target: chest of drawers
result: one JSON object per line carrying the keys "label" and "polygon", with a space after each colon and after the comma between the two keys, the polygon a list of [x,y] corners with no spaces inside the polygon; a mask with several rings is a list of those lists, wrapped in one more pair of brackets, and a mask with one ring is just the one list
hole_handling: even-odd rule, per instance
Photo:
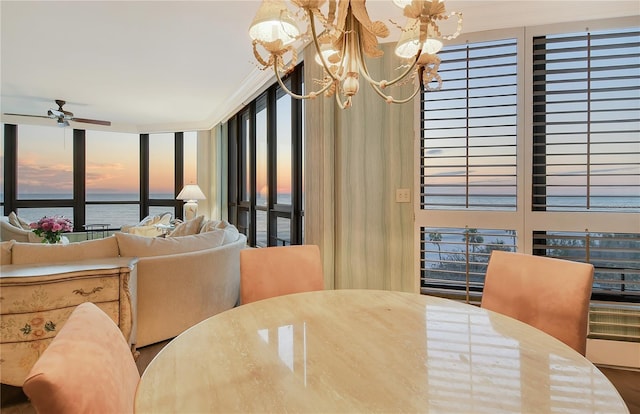
{"label": "chest of drawers", "polygon": [[109,315],[120,328],[124,336],[135,351],[136,268],[137,258],[119,258],[79,261],[65,264],[5,265],[0,268],[0,382],[11,385],[21,386],[31,367],[62,327],[72,311],[78,304],[89,301],[94,303]]}

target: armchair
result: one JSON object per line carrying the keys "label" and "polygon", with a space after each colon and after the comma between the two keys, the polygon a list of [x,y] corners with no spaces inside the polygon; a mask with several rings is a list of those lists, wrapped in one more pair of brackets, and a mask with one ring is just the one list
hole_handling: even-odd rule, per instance
{"label": "armchair", "polygon": [[3,216],[0,220],[0,241],[5,241],[14,240],[20,242],[31,242],[40,243],[42,240],[42,238],[38,236],[30,230],[19,227],[11,223],[8,216]]}

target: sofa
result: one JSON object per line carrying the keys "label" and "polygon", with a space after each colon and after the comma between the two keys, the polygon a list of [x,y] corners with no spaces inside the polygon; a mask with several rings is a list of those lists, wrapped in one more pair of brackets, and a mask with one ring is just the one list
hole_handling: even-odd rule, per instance
{"label": "sofa", "polygon": [[53,245],[12,241],[0,242],[1,265],[30,265],[39,267],[50,264],[118,257],[137,257],[136,330],[136,347],[141,347],[172,338],[204,319],[235,306],[238,302],[240,278],[239,253],[246,245],[246,237],[227,221],[205,220],[201,216],[177,226],[174,234],[167,237],[146,237],[119,232],[109,237],[64,245]]}

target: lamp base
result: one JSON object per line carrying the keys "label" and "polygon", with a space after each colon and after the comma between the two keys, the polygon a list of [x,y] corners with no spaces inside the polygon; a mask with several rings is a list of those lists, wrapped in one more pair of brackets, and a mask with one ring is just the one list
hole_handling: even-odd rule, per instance
{"label": "lamp base", "polygon": [[190,200],[186,202],[185,203],[183,207],[183,217],[185,221],[187,221],[195,218],[197,215],[198,206],[196,201]]}

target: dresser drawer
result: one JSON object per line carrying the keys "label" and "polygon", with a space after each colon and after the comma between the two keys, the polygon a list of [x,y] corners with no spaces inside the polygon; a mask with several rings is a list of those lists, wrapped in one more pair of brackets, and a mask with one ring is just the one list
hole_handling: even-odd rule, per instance
{"label": "dresser drawer", "polygon": [[[4,314],[0,315],[0,343],[6,343],[26,341],[35,341],[54,337],[64,324],[76,305],[43,311],[39,311],[13,314]],[[116,324],[120,325],[119,317],[120,313],[120,302],[116,300],[111,302],[94,303],[107,313]]]}
{"label": "dresser drawer", "polygon": [[118,300],[119,296],[119,272],[109,276],[89,276],[60,280],[52,280],[37,282],[25,282],[2,286],[0,302],[2,306],[2,314],[22,313],[75,306],[86,301],[97,302],[104,302]]}
{"label": "dresser drawer", "polygon": [[[0,327],[1,340],[0,345],[0,357],[3,382],[17,386],[21,385],[30,369],[51,342],[56,334],[62,327],[76,306],[58,309],[41,313],[30,313],[1,316]],[[118,324],[119,302],[100,303],[96,304]]]}

